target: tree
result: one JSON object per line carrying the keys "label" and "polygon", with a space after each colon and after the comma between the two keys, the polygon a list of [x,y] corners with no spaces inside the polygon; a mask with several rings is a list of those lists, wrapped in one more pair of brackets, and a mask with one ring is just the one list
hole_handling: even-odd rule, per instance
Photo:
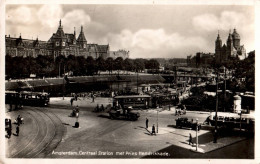
{"label": "tree", "polygon": [[102,59],[104,58],[100,56],[100,57],[96,59],[97,69],[99,71],[105,71],[106,69],[106,63],[104,59]]}
{"label": "tree", "polygon": [[88,56],[86,60],[86,63],[87,75],[94,75],[94,74],[96,71],[96,63],[92,56]]}
{"label": "tree", "polygon": [[134,69],[134,63],[132,59],[127,58],[127,60],[126,58],[123,62],[124,68],[124,70],[129,71],[133,71]]}
{"label": "tree", "polygon": [[139,72],[145,69],[144,59],[135,59],[134,61],[134,65],[136,72]]}
{"label": "tree", "polygon": [[118,71],[119,73],[119,70],[123,70],[123,58],[121,57],[117,57],[114,61],[114,69]]}
{"label": "tree", "polygon": [[106,60],[106,70],[108,70],[110,75],[111,72],[112,74],[112,70],[114,69],[113,63],[114,65],[113,58],[112,57],[108,57]]}
{"label": "tree", "polygon": [[150,59],[152,60],[148,60],[145,64],[145,68],[148,69],[154,69],[158,70],[160,65],[158,61],[154,59]]}

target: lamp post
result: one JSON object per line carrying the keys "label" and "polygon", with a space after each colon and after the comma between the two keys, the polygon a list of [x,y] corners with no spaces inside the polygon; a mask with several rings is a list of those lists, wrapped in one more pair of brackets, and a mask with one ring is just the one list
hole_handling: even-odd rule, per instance
{"label": "lamp post", "polygon": [[158,116],[159,108],[157,108],[157,134],[158,132]]}
{"label": "lamp post", "polygon": [[215,124],[214,137],[214,141],[212,142],[217,143],[217,132],[218,134],[217,129],[217,119],[218,105],[218,79],[219,73],[218,75],[218,71],[217,69],[217,73],[216,86],[216,105],[215,120]]}
{"label": "lamp post", "polygon": [[[226,68],[224,66],[224,102],[226,102]],[[225,104],[224,106],[224,113],[225,111]]]}
{"label": "lamp post", "polygon": [[196,151],[198,151],[198,119],[196,119]]}

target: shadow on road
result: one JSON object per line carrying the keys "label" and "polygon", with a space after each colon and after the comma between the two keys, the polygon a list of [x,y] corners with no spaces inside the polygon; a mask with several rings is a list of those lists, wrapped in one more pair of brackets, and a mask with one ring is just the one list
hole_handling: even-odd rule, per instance
{"label": "shadow on road", "polygon": [[101,114],[97,116],[103,118],[109,118],[107,119],[111,118],[107,115]]}
{"label": "shadow on road", "polygon": [[[190,158],[203,159],[207,158],[218,159],[254,159],[254,139],[248,139],[250,140],[245,140],[235,144],[227,145],[226,147],[219,149],[206,153],[203,154],[190,151],[190,149],[188,149],[175,145],[171,145],[167,147],[157,151],[156,152],[160,153],[168,152],[170,156],[151,155],[143,157],[144,158],[183,158],[181,159],[185,158],[192,159]],[[184,142],[183,142],[181,143],[188,144]]]}

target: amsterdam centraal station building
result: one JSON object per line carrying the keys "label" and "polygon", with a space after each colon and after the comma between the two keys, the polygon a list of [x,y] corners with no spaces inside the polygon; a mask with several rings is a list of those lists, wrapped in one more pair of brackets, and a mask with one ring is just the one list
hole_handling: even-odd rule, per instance
{"label": "amsterdam centraal station building", "polygon": [[117,57],[121,57],[124,59],[129,57],[129,51],[122,50],[116,51],[110,51],[109,45],[88,44],[83,31],[83,27],[81,25],[81,30],[77,38],[76,36],[76,32],[74,28],[74,33],[64,33],[62,24],[60,19],[59,26],[57,32],[52,35],[48,41],[43,41],[36,39],[37,40],[29,39],[22,39],[21,33],[19,38],[12,37],[8,36],[5,37],[6,43],[6,55],[9,55],[13,57],[17,56],[26,57],[30,56],[32,57],[36,57],[39,55],[50,55],[54,57],[54,60],[57,56],[62,55],[67,56],[71,55],[78,56],[83,56],[86,58],[91,55],[95,60],[99,57],[103,57],[105,59],[109,57],[115,58]]}

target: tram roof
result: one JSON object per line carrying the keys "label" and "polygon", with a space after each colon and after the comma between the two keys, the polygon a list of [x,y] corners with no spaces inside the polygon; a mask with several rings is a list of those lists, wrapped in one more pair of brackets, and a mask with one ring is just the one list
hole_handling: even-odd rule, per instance
{"label": "tram roof", "polygon": [[48,95],[48,93],[46,92],[35,92],[25,91],[21,91],[21,94],[33,94],[38,95],[36,94],[41,95]]}
{"label": "tram roof", "polygon": [[120,96],[116,96],[113,98],[117,99],[130,98],[149,98],[152,96],[146,95],[122,95]]}

